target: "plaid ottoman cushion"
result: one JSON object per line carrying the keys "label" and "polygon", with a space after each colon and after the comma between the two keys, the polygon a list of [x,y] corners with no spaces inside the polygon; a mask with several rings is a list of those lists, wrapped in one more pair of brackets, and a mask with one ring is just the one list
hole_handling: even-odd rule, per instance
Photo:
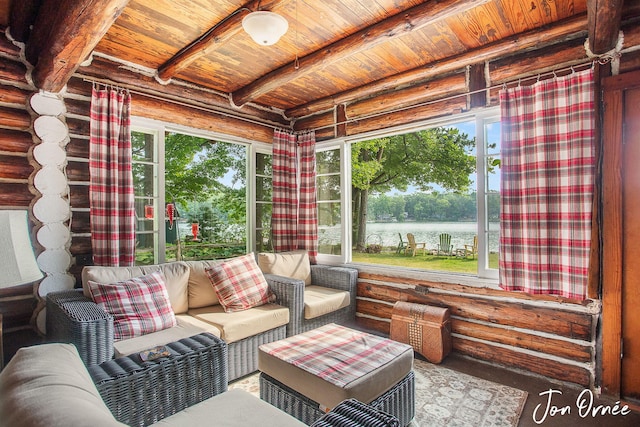
{"label": "plaid ottoman cushion", "polygon": [[335,324],[329,324],[314,330],[260,346],[259,357],[259,369],[263,372],[294,390],[330,409],[345,399],[354,398],[367,403],[390,389],[407,375],[412,370],[413,350],[411,346]]}

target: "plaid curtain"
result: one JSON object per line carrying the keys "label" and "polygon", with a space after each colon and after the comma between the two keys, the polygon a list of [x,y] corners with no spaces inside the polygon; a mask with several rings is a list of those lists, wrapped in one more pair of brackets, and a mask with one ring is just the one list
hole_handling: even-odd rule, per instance
{"label": "plaid curtain", "polygon": [[280,252],[301,249],[307,250],[313,263],[317,254],[317,221],[315,175],[315,133],[311,132],[301,135],[299,141],[295,134],[279,129],[274,132],[273,149],[273,193],[272,230],[275,252]]}
{"label": "plaid curtain", "polygon": [[275,253],[297,249],[298,189],[296,136],[292,133],[277,129],[274,133],[272,166],[273,172],[272,182],[273,188],[272,224],[273,244]]}
{"label": "plaid curtain", "polygon": [[318,239],[317,201],[316,192],[316,168],[315,145],[315,131],[310,131],[298,136],[298,146],[300,150],[300,200],[298,220],[298,249],[304,249],[308,251],[311,262],[315,264],[315,259],[317,255]]}
{"label": "plaid curtain", "polygon": [[551,294],[581,300],[586,298],[588,274],[595,161],[594,154],[594,100],[593,69],[539,82],[532,86],[507,89],[500,92],[502,123],[501,217],[500,238],[500,286],[506,290],[521,291],[533,294]]}
{"label": "plaid curtain", "polygon": [[90,116],[90,147],[89,151],[91,239],[93,254],[93,260],[96,265],[113,266],[132,266],[135,262],[135,213],[132,168],[132,152],[130,132],[130,93],[110,87],[103,90],[93,87]]}

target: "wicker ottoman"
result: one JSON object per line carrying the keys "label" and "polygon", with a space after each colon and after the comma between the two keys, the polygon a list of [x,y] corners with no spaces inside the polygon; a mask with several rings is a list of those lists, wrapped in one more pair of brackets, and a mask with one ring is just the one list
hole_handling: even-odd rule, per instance
{"label": "wicker ottoman", "polygon": [[260,376],[260,397],[275,406],[309,425],[344,400],[353,398],[396,417],[402,426],[408,425],[415,415],[415,390],[413,369],[413,348],[408,345],[334,324],[329,324],[310,331],[260,346],[258,361]]}

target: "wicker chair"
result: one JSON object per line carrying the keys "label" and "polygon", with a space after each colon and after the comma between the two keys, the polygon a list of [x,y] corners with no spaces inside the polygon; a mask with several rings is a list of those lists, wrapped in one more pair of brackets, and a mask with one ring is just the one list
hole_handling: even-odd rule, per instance
{"label": "wicker chair", "polygon": [[138,354],[110,360],[100,364],[89,366],[88,371],[106,405],[117,420],[130,426],[146,426],[214,396],[227,391],[227,347],[224,341],[208,333],[204,333],[165,345],[172,355],[152,362],[143,362]]}
{"label": "wicker chair", "polygon": [[350,304],[346,307],[312,319],[305,319],[305,313],[304,294],[305,284],[303,280],[271,274],[264,274],[271,289],[278,296],[277,303],[290,308],[290,320],[287,326],[286,335],[291,336],[331,323],[343,324],[354,321],[356,309],[356,292],[358,271],[352,268],[324,265],[311,265],[311,273],[312,283],[319,286],[348,291],[350,295]]}

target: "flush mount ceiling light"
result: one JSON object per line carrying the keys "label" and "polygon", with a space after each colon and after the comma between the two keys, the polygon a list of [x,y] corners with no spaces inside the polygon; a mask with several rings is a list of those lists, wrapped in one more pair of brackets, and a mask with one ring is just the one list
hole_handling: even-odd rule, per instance
{"label": "flush mount ceiling light", "polygon": [[256,11],[250,13],[243,18],[242,24],[243,28],[252,38],[258,44],[266,46],[275,44],[279,40],[281,36],[285,34],[288,28],[288,21],[283,17],[273,12],[267,11]]}

